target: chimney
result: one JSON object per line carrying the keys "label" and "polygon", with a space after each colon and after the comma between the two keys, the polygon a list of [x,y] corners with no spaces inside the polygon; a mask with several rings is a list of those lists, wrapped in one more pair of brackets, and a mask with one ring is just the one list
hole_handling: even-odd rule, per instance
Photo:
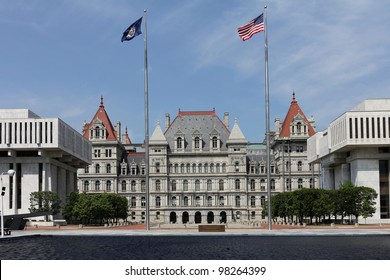
{"label": "chimney", "polygon": [[224,125],[229,129],[229,113],[227,112],[224,113],[223,121]]}
{"label": "chimney", "polygon": [[170,114],[168,113],[166,113],[165,118],[165,129],[167,130],[170,125]]}

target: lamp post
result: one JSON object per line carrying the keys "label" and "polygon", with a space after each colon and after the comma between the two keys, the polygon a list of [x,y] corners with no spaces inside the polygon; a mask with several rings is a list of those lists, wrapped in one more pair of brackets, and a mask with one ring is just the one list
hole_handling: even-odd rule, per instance
{"label": "lamp post", "polygon": [[6,172],[1,173],[0,177],[1,183],[1,189],[2,187],[1,194],[1,237],[4,237],[4,213],[3,200],[5,193],[6,187],[3,186],[3,182],[2,177],[4,174],[8,174],[11,177],[13,177],[15,173],[15,171],[11,169]]}

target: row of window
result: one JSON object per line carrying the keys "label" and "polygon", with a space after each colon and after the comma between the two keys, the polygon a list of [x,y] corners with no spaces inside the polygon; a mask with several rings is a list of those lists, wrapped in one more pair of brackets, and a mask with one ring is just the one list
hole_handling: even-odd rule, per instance
{"label": "row of window", "polygon": [[374,138],[386,138],[390,137],[390,117],[357,117],[353,118],[349,118],[349,139],[357,139],[361,138],[362,139],[367,138],[365,139]]}
{"label": "row of window", "polygon": [[[178,183],[175,179],[170,182],[170,186],[169,190],[174,192],[177,191],[189,191],[189,180],[183,180],[182,187],[181,189],[178,185]],[[101,182],[98,180],[94,182],[94,191],[105,191],[110,192],[112,189],[112,183],[110,180],[106,181],[105,189],[101,188]],[[137,188],[137,183],[134,179],[130,183],[130,191],[133,192],[138,192],[136,191],[145,192],[146,190],[146,185],[145,180],[141,181],[140,189]],[[218,191],[225,191],[225,182],[222,178],[218,182]],[[207,180],[206,185],[206,190],[211,191],[215,190],[212,180]],[[252,178],[249,182],[250,190],[255,192],[256,188],[256,180]],[[157,179],[154,183],[154,191],[161,191],[161,181]],[[304,187],[304,182],[303,178],[297,178],[297,186],[299,190]],[[260,191],[266,191],[266,180],[261,178],[260,183]],[[90,181],[84,181],[83,190],[85,192],[91,191],[90,188]],[[126,181],[122,179],[121,186],[121,192],[127,192],[128,190]],[[195,180],[194,184],[196,192],[201,190],[201,184],[200,180]],[[235,183],[235,190],[241,190],[241,180],[236,178]],[[291,186],[290,179],[286,177],[285,182],[285,186],[287,190],[291,190]],[[271,190],[275,191],[275,179],[271,179]],[[309,180],[309,188],[313,188],[313,180],[311,177]]]}
{"label": "row of window", "polygon": [[99,158],[103,157],[103,156],[107,158],[111,158],[112,156],[112,149],[94,149],[93,152],[93,157],[95,158]]}
{"label": "row of window", "polygon": [[[184,196],[181,203],[179,197],[174,196],[170,198],[168,205],[173,207],[180,206],[191,206],[195,205],[196,207],[207,206],[207,207],[218,206],[222,207],[225,206],[227,199],[223,196],[219,196],[217,203],[212,196],[208,196],[204,202],[199,195],[194,198],[188,196]],[[129,203],[131,208],[135,208],[139,205],[142,209],[146,207],[146,198],[141,196],[141,200],[137,203],[137,197],[131,197]],[[259,206],[263,207],[265,204],[265,196],[260,196],[260,205],[256,205],[256,197],[251,195],[250,200],[250,207],[254,207]],[[234,203],[234,207],[241,207],[241,201],[243,197],[239,196],[235,196]],[[155,207],[158,208],[162,207],[162,199],[158,195],[155,199]]]}
{"label": "row of window", "polygon": [[[196,150],[201,150],[203,147],[203,141],[201,137],[199,136],[195,136],[192,140],[192,147]],[[179,151],[185,149],[185,145],[186,141],[185,141],[184,137],[178,136],[180,137],[176,137],[175,142],[175,149]],[[218,137],[217,136],[213,136],[211,139],[210,144],[210,148],[213,149],[219,149],[220,147],[220,141]]]}

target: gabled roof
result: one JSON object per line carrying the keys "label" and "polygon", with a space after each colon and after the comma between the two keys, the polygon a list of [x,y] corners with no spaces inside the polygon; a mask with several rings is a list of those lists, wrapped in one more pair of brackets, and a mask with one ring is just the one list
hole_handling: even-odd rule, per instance
{"label": "gabled roof", "polygon": [[280,138],[285,137],[290,137],[290,125],[294,120],[295,117],[298,116],[302,117],[306,125],[307,123],[308,129],[308,135],[311,136],[315,134],[315,132],[313,128],[303,112],[298,104],[298,103],[295,98],[295,92],[293,92],[293,97],[291,102],[290,107],[283,121],[282,128],[279,135]]}
{"label": "gabled roof", "polygon": [[85,139],[89,139],[89,133],[90,129],[95,123],[100,121],[104,126],[106,129],[107,134],[106,139],[109,140],[117,140],[117,137],[116,132],[110,120],[106,111],[105,110],[103,100],[103,95],[101,98],[100,105],[96,113],[90,123],[86,123],[84,126],[83,136]]}
{"label": "gabled roof", "polygon": [[122,139],[123,144],[129,145],[133,144],[132,143],[129,137],[128,132],[127,125],[125,131],[124,139]]}

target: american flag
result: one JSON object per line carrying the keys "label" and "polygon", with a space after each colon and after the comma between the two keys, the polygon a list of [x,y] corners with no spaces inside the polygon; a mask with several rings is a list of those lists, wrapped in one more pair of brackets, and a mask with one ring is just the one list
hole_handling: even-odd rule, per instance
{"label": "american flag", "polygon": [[238,28],[238,33],[244,42],[245,41],[251,38],[254,34],[264,31],[264,25],[263,14],[252,20],[247,24]]}

